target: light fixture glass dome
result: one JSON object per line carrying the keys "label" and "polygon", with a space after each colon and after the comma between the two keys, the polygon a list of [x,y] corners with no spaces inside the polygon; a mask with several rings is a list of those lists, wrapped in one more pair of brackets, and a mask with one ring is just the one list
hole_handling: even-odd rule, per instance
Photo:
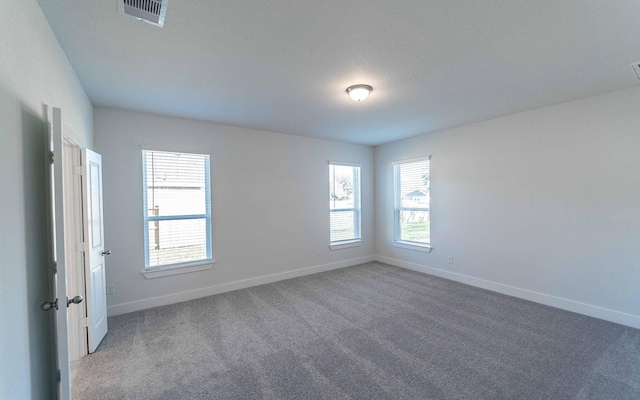
{"label": "light fixture glass dome", "polygon": [[354,85],[347,88],[346,90],[351,99],[358,102],[365,100],[373,89],[371,86],[363,84],[357,84],[359,85]]}

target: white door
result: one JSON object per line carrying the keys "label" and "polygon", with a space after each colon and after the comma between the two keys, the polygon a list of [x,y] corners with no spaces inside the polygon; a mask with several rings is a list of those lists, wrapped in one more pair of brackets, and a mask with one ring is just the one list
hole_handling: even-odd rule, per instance
{"label": "white door", "polygon": [[105,268],[105,258],[110,252],[104,248],[103,212],[102,185],[102,174],[101,155],[86,149],[82,149],[82,155],[83,171],[82,175],[83,197],[83,215],[85,238],[85,276],[87,321],[88,331],[88,352],[93,354],[107,332],[107,314]]}
{"label": "white door", "polygon": [[69,304],[67,298],[65,261],[64,196],[63,198],[64,180],[63,167],[64,161],[62,155],[63,147],[62,124],[62,114],[59,108],[47,109],[49,127],[50,147],[52,159],[49,173],[50,183],[51,220],[50,222],[52,243],[54,300],[43,303],[41,307],[44,311],[53,311],[57,314],[54,319],[55,329],[56,356],[58,381],[58,398],[64,400],[70,399],[70,368],[67,323],[67,308]]}

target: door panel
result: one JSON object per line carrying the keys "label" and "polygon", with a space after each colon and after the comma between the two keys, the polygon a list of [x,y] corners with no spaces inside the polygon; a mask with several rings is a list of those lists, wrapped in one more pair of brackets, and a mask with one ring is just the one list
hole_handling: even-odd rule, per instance
{"label": "door panel", "polygon": [[97,248],[103,245],[102,240],[102,225],[101,220],[102,216],[101,207],[102,204],[100,170],[100,165],[93,161],[88,161],[89,177],[89,185],[88,183],[90,208],[89,219],[89,224],[91,228],[90,243],[92,251]]}
{"label": "door panel", "polygon": [[107,332],[107,316],[104,243],[102,188],[102,167],[100,155],[84,148],[82,154],[83,170],[83,198],[84,232],[86,232],[87,251],[85,253],[85,277],[89,280],[86,284],[86,298],[89,354],[94,352]]}
{"label": "door panel", "polygon": [[[93,341],[96,342],[95,348],[107,332],[107,317],[106,312],[107,308],[106,301],[106,289],[104,264],[99,264],[92,269],[92,294],[93,304],[92,311],[94,315],[92,319],[93,323],[94,338]],[[96,351],[94,347],[92,351]]]}
{"label": "door panel", "polygon": [[48,115],[50,131],[50,136],[53,158],[50,170],[51,194],[51,232],[54,268],[53,278],[54,296],[57,307],[51,309],[56,313],[55,324],[56,357],[59,373],[58,396],[62,400],[70,399],[70,367],[67,322],[67,298],[65,252],[65,226],[64,195],[63,152],[62,113],[59,108],[48,109]]}

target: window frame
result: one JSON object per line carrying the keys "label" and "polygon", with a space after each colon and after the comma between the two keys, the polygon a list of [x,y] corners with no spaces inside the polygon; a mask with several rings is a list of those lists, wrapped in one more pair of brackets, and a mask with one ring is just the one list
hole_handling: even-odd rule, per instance
{"label": "window frame", "polygon": [[[400,188],[401,182],[399,168],[401,165],[414,163],[422,161],[427,161],[429,165],[429,183],[431,180],[431,155],[408,159],[392,162],[393,199],[393,246],[400,248],[424,252],[429,252],[432,250],[431,241],[431,201],[429,201],[428,207],[402,207],[401,191]],[[400,228],[399,224],[401,211],[425,211],[429,213],[429,243],[420,242],[408,240],[402,240],[399,236]],[[429,188],[430,191],[430,183]]]}
{"label": "window frame", "polygon": [[[362,171],[361,164],[357,163],[328,160],[329,172],[329,179],[331,176],[331,166],[343,166],[357,168],[357,173],[354,173],[354,208],[348,208],[332,209],[331,204],[331,183],[329,180],[329,248],[332,250],[336,250],[353,247],[360,246],[362,242],[362,220],[361,185],[361,177]],[[354,223],[354,238],[336,241],[331,241],[331,217],[332,213],[343,212],[348,212],[352,211],[356,217],[356,221]]]}
{"label": "window frame", "polygon": [[[213,258],[212,232],[211,187],[211,150],[203,150],[181,149],[149,145],[141,145],[143,205],[144,258],[144,268],[142,273],[147,279],[205,270],[212,269],[215,262]],[[156,216],[149,215],[147,189],[147,181],[146,158],[149,152],[163,152],[168,153],[202,155],[206,156],[204,169],[205,189],[205,214],[178,215]],[[204,218],[206,231],[206,258],[199,260],[154,266],[149,266],[149,236],[148,223],[156,221],[187,220]]]}

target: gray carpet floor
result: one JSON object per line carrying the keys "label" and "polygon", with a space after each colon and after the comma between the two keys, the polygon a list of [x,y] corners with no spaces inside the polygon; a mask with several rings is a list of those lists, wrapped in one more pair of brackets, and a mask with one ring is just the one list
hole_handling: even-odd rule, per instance
{"label": "gray carpet floor", "polygon": [[627,327],[379,263],[370,263],[109,318],[109,332],[97,352],[84,358],[73,387],[74,399],[537,399],[640,399],[640,331]]}

